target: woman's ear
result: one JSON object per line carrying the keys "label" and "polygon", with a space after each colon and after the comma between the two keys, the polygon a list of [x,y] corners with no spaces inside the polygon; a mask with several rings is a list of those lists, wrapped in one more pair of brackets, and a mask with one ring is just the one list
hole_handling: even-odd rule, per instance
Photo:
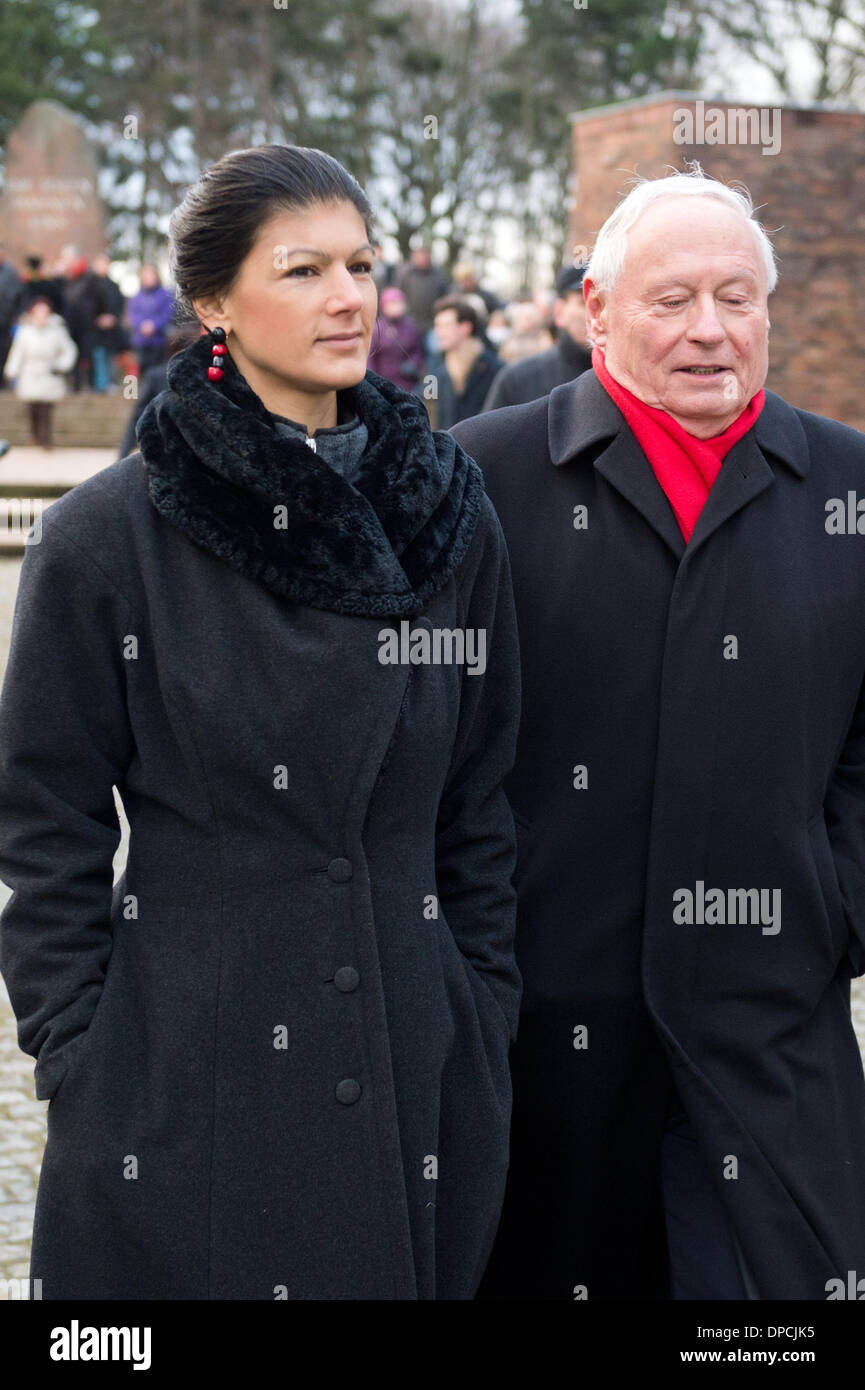
{"label": "woman's ear", "polygon": [[222,301],[217,299],[192,300],[191,306],[200,323],[210,330],[217,326],[223,327],[227,335],[231,330],[229,318],[226,314]]}

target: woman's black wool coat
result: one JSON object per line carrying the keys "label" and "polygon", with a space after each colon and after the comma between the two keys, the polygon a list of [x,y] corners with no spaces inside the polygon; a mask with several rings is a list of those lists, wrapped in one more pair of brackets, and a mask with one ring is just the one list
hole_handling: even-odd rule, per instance
{"label": "woman's black wool coat", "polygon": [[[46,1299],[471,1299],[494,1237],[504,1190],[510,1105],[508,1058],[521,989],[514,963],[513,821],[501,784],[515,754],[520,668],[506,550],[478,468],[446,434],[432,435],[422,403],[370,373],[354,391],[371,439],[354,487],[302,443],[279,439],[264,407],[229,360],[224,383],[207,384],[207,339],[171,359],[168,388],[143,414],[136,451],[53,503],[25,556],[0,711],[0,874],[15,890],[0,923],[2,962],[24,1050],[36,1057],[36,1095],[50,1100],[30,1268]],[[406,619],[412,628],[484,629],[486,674],[455,664],[383,664],[379,632]],[[112,786],[119,790],[131,828],[128,865],[112,892],[112,860],[120,840]]]}
{"label": "woman's black wool coat", "polygon": [[[525,998],[513,1056],[514,1106],[510,1171],[501,1227],[481,1293],[499,1297],[642,1298],[662,1288],[663,1237],[657,1202],[658,1149],[672,1080],[686,1107],[760,1298],[824,1300],[852,1270],[865,1278],[865,1080],[848,1007],[850,977],[865,968],[865,441],[857,431],[798,410],[770,392],[754,428],[728,453],[687,547],[653,471],[617,408],[591,370],[536,402],[492,412],[455,428],[454,435],[481,465],[508,542],[516,597],[523,671],[523,713],[515,769],[507,784],[519,836],[517,956]],[[728,894],[753,889],[781,895],[761,901]]]}

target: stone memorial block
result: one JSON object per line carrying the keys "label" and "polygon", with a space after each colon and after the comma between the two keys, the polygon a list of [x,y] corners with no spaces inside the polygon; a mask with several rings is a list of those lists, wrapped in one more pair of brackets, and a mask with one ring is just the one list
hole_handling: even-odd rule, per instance
{"label": "stone memorial block", "polygon": [[4,185],[0,194],[0,251],[23,274],[27,255],[41,255],[52,265],[63,245],[74,243],[90,258],[107,247],[105,208],[98,192],[98,166],[94,151],[75,115],[53,99],[32,102],[9,137],[6,145]]}

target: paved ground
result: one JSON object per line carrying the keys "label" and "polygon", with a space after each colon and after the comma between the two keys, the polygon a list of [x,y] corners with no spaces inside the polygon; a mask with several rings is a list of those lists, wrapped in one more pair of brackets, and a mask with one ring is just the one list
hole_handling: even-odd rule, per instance
{"label": "paved ground", "polygon": [[28,496],[28,487],[58,484],[71,486],[114,461],[118,455],[115,450],[100,448],[53,449],[49,450],[28,446],[14,446],[0,460],[0,485],[13,483],[21,488],[21,496]]}
{"label": "paved ground", "polygon": [[[0,980],[0,1279],[25,1278],[28,1272],[29,1245],[39,1167],[44,1144],[47,1103],[33,1099],[33,1061],[17,1048],[15,1022],[4,986]],[[21,559],[9,557],[0,559],[0,667],[5,668]],[[83,457],[66,460],[67,480],[75,481],[113,460],[108,451],[80,451]],[[865,977],[854,984],[854,1020],[865,1063]],[[123,869],[129,830],[118,804],[124,834],[115,862],[115,877]],[[7,900],[8,890],[0,883],[0,907]],[[101,462],[83,456],[101,454]],[[16,467],[16,481],[22,475]]]}

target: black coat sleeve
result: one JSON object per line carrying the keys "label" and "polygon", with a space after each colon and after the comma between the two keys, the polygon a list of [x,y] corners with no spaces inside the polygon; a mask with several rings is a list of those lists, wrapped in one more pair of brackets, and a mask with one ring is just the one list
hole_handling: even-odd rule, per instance
{"label": "black coat sleeve", "polygon": [[35,1089],[40,1100],[53,1095],[96,1009],[111,948],[112,861],[121,837],[112,786],[121,784],[134,751],[127,710],[124,635],[136,630],[126,603],[101,568],[45,515],[40,539],[26,548],[13,620],[10,657],[0,697],[0,877],[14,891],[0,918],[0,966],[18,1022],[20,1048],[36,1058]]}
{"label": "black coat sleeve", "polygon": [[472,674],[464,666],[459,720],[452,759],[439,810],[436,841],[436,872],[440,902],[447,922],[469,968],[475,987],[497,1006],[511,1036],[515,1036],[522,985],[513,954],[516,902],[511,882],[516,856],[514,823],[502,783],[514,762],[520,709],[520,674],[517,630],[508,553],[500,524],[489,499],[484,495],[481,522],[485,535],[463,621],[466,628],[483,629],[486,634],[486,668],[483,674]]}

